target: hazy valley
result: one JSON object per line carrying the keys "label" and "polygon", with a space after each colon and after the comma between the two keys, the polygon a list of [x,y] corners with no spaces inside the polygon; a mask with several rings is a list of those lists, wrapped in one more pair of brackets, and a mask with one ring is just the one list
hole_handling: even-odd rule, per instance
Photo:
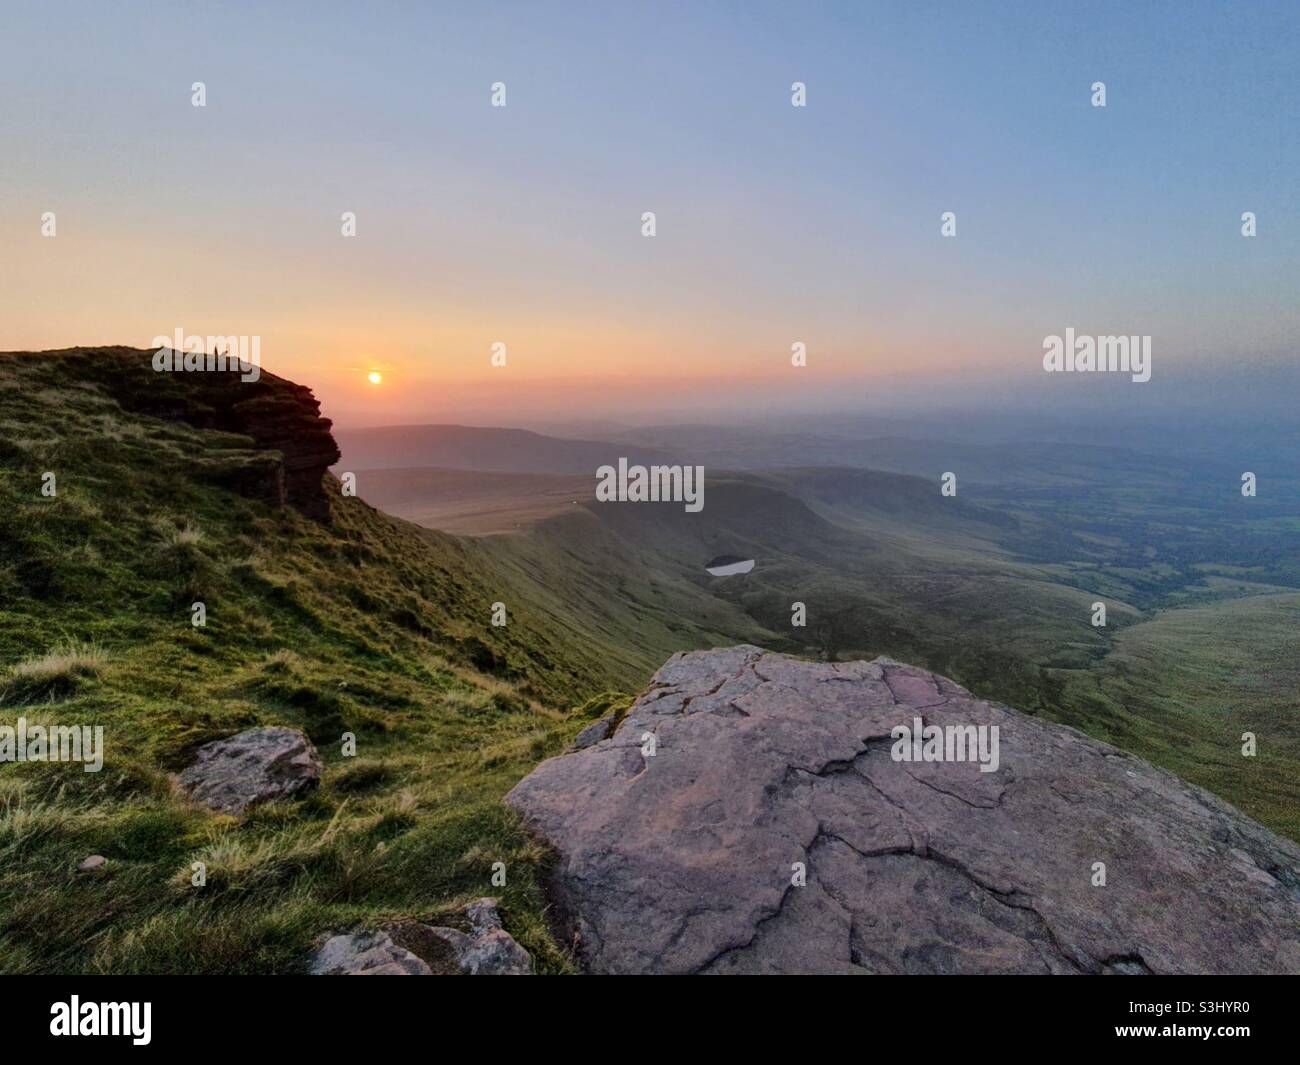
{"label": "hazy valley", "polygon": [[[728,603],[762,629],[764,645],[808,656],[845,660],[882,654],[948,675],[978,693],[1075,726],[1217,791],[1277,830],[1300,837],[1293,767],[1300,765],[1300,658],[1289,649],[1287,630],[1300,616],[1300,557],[1293,548],[1300,521],[1300,487],[1283,438],[1240,459],[1109,448],[947,443],[924,439],[848,439],[685,426],[674,431],[626,430],[622,444],[448,426],[367,431],[355,453],[348,431],[338,433],[344,455],[336,471],[375,460],[378,435],[395,455],[422,453],[441,468],[359,472],[358,495],[415,523],[454,529],[461,512],[508,510],[512,527],[466,530],[519,533],[525,542],[493,546],[505,555],[579,544],[619,551],[619,574],[589,574],[592,587],[606,587],[610,602],[627,600],[627,579],[636,574],[650,587],[668,574],[696,592],[700,604]],[[631,448],[642,462],[704,462],[708,480],[708,504],[695,516],[669,505],[596,504],[592,476],[573,473],[580,462],[592,469]],[[1271,750],[1242,773],[1239,738],[1253,723],[1269,730]],[[731,578],[711,578],[702,567],[719,554],[757,559],[753,572]],[[1267,498],[1241,496],[1239,476],[1248,467],[1268,482]],[[655,596],[635,601],[643,617],[664,617],[667,602]],[[960,478],[956,497],[940,495],[940,473],[956,469]],[[806,626],[791,625],[791,605],[806,604]],[[1093,625],[1093,602],[1106,604],[1105,626]],[[455,465],[492,470],[478,483]],[[488,444],[469,460],[470,441]]]}

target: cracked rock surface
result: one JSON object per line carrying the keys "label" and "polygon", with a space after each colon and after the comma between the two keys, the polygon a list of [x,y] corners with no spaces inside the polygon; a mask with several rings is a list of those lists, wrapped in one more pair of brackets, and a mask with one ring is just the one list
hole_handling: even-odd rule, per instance
{"label": "cracked rock surface", "polygon": [[[559,856],[552,891],[586,970],[604,973],[830,972],[907,973],[1300,973],[1300,850],[1198,787],[1070,729],[977,698],[944,677],[890,661],[814,663],[742,646],[675,655],[661,668],[611,737],[541,764],[506,797]],[[927,725],[997,725],[1000,768],[984,773],[976,762],[893,761],[891,729],[919,717]],[[806,886],[794,886],[795,862],[806,868]],[[1105,864],[1105,886],[1093,886],[1098,862]],[[653,736],[654,756],[643,756],[647,733]]]}

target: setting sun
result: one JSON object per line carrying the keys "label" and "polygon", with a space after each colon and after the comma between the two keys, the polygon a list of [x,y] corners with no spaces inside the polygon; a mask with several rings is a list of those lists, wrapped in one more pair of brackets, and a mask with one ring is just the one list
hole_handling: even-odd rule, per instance
{"label": "setting sun", "polygon": [[[0,2],[0,281],[0,973],[63,980],[49,1002],[0,1022],[5,1061],[58,1036],[163,1048],[205,1028],[236,1052],[257,1038],[244,988],[364,1009],[365,983],[237,982],[244,975],[868,975],[879,1008],[911,1006],[923,976],[1022,976],[1016,1031],[1102,1047],[1143,1036],[1287,1045],[1286,985],[1246,977],[1300,975],[1300,298],[1299,0],[983,0],[658,3],[569,1],[354,3]],[[945,999],[940,1054],[995,1016],[1007,997],[970,979]],[[336,1044],[338,1026],[300,1025],[294,1045]],[[417,1032],[419,1013],[397,1009],[389,1033]],[[85,972],[100,976],[94,997],[68,993]],[[1210,994],[1172,988],[1194,973]]]}

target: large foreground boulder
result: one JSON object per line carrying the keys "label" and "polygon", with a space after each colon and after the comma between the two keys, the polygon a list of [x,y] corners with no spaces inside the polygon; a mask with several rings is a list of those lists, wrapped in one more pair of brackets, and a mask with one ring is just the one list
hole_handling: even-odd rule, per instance
{"label": "large foreground boulder", "polygon": [[[1300,850],[1199,788],[1079,733],[976,698],[946,678],[892,662],[813,663],[745,647],[673,656],[609,738],[541,764],[506,797],[559,856],[552,892],[585,968],[592,972],[1189,973],[1300,972]],[[927,750],[891,734],[896,726],[916,727],[961,726],[942,735],[987,742],[965,761],[899,760]]]}
{"label": "large foreground boulder", "polygon": [[313,745],[300,730],[279,726],[250,729],[228,738],[206,744],[198,749],[195,762],[179,775],[178,784],[182,791],[195,801],[220,812],[239,814],[252,805],[295,796],[319,784],[322,763]]}

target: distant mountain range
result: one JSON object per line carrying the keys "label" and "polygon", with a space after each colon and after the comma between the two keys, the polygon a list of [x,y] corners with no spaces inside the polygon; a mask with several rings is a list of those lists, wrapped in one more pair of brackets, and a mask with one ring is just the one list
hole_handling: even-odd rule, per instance
{"label": "distant mountain range", "polygon": [[673,462],[668,451],[637,445],[613,445],[600,441],[562,439],[519,429],[486,428],[452,425],[413,425],[340,430],[334,433],[342,454],[339,469],[389,469],[427,466],[496,472],[593,475],[598,467],[622,455],[632,462],[645,464]]}

